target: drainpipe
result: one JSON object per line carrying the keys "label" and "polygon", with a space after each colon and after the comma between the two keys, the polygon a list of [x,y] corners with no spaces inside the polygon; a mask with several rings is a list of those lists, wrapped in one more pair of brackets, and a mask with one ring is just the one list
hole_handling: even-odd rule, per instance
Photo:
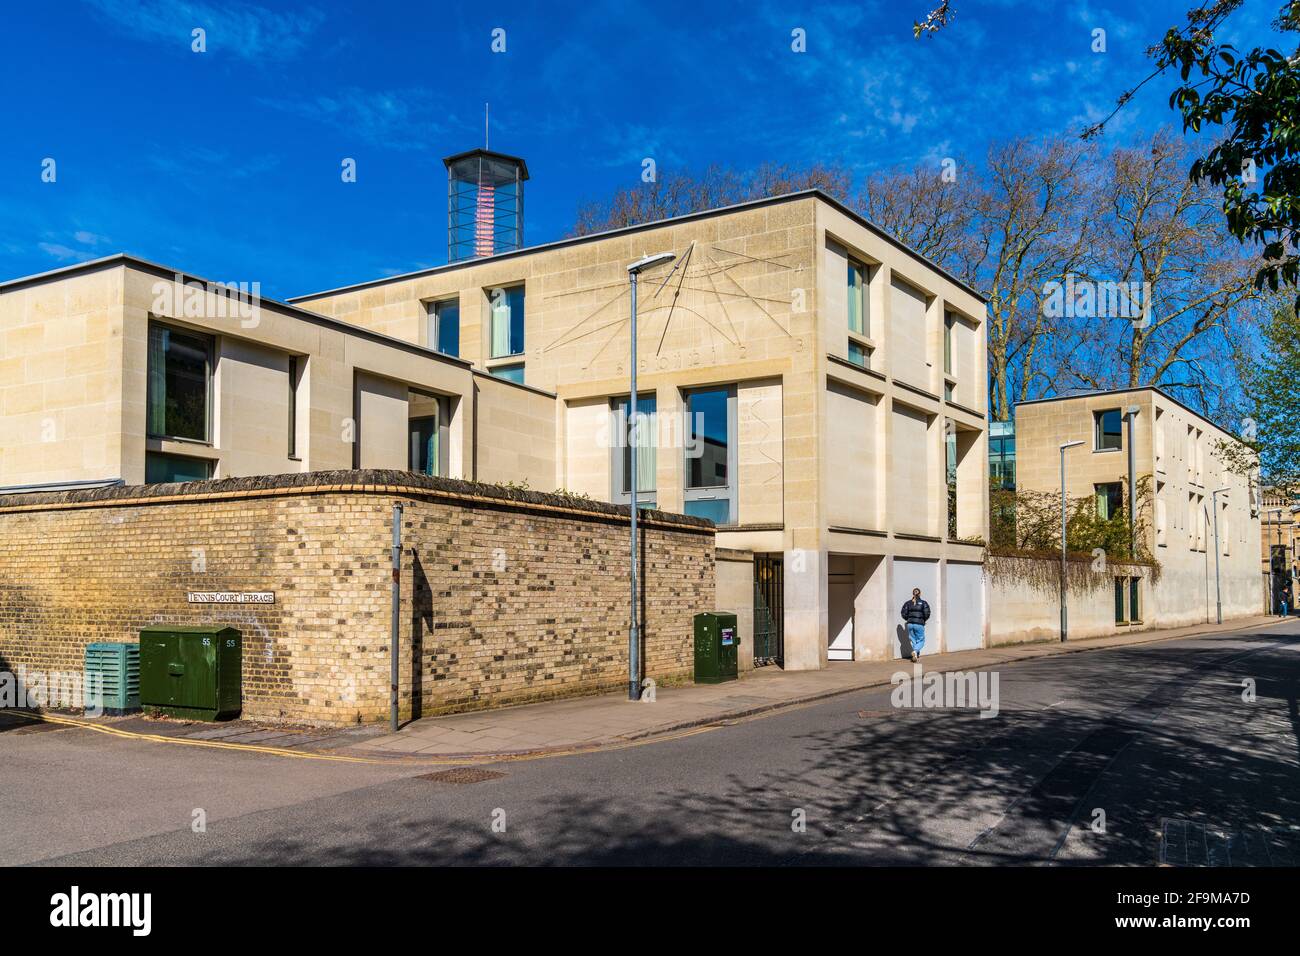
{"label": "drainpipe", "polygon": [[1135,429],[1135,420],[1140,410],[1140,406],[1131,406],[1127,408],[1128,430],[1128,463],[1129,497],[1130,551],[1130,560],[1137,560],[1136,498],[1135,443],[1134,439]]}
{"label": "drainpipe", "polygon": [[393,505],[392,534],[391,642],[390,699],[390,720],[392,732],[396,733],[398,729],[399,638],[400,586],[401,554],[401,524],[403,513],[403,505],[399,503]]}

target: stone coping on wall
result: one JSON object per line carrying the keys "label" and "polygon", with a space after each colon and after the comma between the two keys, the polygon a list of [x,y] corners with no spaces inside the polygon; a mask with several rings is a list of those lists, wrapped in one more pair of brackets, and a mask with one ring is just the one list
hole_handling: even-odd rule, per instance
{"label": "stone coping on wall", "polygon": [[[0,495],[0,515],[5,514],[103,507],[118,507],[316,494],[372,494],[442,498],[476,505],[561,514],[567,516],[628,522],[630,507],[573,496],[394,470],[360,469],[309,472],[200,481]],[[708,519],[642,508],[639,523],[684,532],[715,534],[715,525]]]}

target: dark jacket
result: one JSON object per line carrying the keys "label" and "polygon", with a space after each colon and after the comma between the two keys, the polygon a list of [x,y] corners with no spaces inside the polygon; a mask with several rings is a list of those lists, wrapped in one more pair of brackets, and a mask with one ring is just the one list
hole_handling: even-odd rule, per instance
{"label": "dark jacket", "polygon": [[916,601],[909,599],[902,607],[901,614],[904,621],[908,624],[918,624],[923,625],[927,622],[930,615],[930,607],[924,599]]}

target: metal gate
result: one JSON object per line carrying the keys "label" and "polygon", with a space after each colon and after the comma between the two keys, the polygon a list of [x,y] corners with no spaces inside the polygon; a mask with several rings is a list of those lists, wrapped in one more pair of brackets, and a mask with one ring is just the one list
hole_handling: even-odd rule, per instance
{"label": "metal gate", "polygon": [[779,666],[783,665],[783,561],[780,555],[756,554],[754,561],[754,600],[753,604],[754,666],[761,666],[774,663]]}

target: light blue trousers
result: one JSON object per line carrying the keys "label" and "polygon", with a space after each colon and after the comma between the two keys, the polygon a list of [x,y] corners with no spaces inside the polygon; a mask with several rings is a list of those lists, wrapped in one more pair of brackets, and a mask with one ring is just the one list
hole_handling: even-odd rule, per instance
{"label": "light blue trousers", "polygon": [[909,623],[907,627],[908,638],[912,648],[918,655],[921,654],[925,643],[925,626],[921,624]]}

